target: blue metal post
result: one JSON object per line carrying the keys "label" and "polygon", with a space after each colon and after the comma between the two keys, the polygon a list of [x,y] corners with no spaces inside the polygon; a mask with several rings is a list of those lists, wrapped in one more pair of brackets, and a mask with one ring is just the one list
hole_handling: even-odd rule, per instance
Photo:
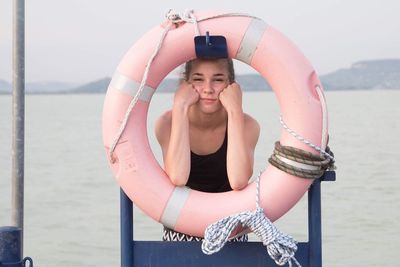
{"label": "blue metal post", "polygon": [[133,206],[132,202],[124,192],[121,188],[120,191],[120,207],[121,219],[120,224],[121,230],[120,228],[121,236],[121,267],[133,267]]}
{"label": "blue metal post", "polygon": [[0,228],[0,267],[11,267],[22,266],[22,251],[21,247],[22,239],[22,232],[20,228],[12,226],[5,226]]}
{"label": "blue metal post", "polygon": [[27,257],[22,260],[23,250],[23,238],[24,192],[24,144],[25,100],[25,0],[13,0],[13,91],[13,95],[12,150],[12,210],[11,218],[13,226],[6,226],[0,227],[0,267],[20,267],[25,266],[26,261],[30,263],[29,267],[33,267],[33,262],[31,258]]}
{"label": "blue metal post", "polygon": [[25,93],[25,68],[24,64],[25,58],[25,24],[25,19],[24,0],[14,0],[13,3],[13,96],[12,151],[12,210],[12,216],[11,217],[13,226],[8,226],[0,227],[0,267],[11,267],[22,266],[24,260],[22,260],[23,250],[23,225],[24,183],[24,119],[25,105],[24,101]]}
{"label": "blue metal post", "polygon": [[308,193],[308,212],[309,220],[308,224],[309,244],[309,259],[310,267],[322,267],[322,241],[321,234],[322,236],[321,227],[321,189],[320,185],[321,181],[317,178],[312,185]]}
{"label": "blue metal post", "polygon": [[24,0],[14,0],[13,13],[13,94],[12,92],[13,99],[12,142],[12,225],[21,228],[22,234],[23,236],[23,219],[24,197],[24,124],[25,102],[25,68],[24,64],[25,56],[25,42],[24,37],[25,33],[24,28],[25,21]]}
{"label": "blue metal post", "polygon": [[309,267],[322,267],[322,241],[321,202],[321,181],[336,181],[336,173],[333,171],[326,171],[320,179],[316,179],[308,192],[308,227],[309,243],[308,247],[309,251]]}

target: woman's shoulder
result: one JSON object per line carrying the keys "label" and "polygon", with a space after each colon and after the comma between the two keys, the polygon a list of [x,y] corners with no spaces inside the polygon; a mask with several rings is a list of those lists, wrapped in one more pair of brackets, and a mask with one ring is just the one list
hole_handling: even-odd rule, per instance
{"label": "woman's shoulder", "polygon": [[251,116],[248,114],[244,113],[244,122],[246,127],[257,128],[259,128],[259,124],[256,119],[255,119]]}
{"label": "woman's shoulder", "polygon": [[160,115],[161,116],[157,119],[156,123],[159,124],[167,124],[171,122],[172,120],[172,112],[173,111],[169,110],[167,111]]}
{"label": "woman's shoulder", "polygon": [[155,127],[155,132],[156,136],[159,141],[165,137],[165,134],[169,132],[170,132],[171,128],[172,118],[172,111],[170,110],[165,112],[156,120]]}
{"label": "woman's shoulder", "polygon": [[258,121],[248,114],[244,113],[244,123],[247,135],[247,136],[251,138],[251,139],[258,140],[258,139],[260,132],[260,127]]}

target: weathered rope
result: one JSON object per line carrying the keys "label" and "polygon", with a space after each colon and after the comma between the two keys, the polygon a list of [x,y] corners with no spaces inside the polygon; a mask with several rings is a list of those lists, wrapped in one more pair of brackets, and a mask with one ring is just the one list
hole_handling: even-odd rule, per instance
{"label": "weathered rope", "polygon": [[330,159],[334,157],[334,153],[330,151],[329,147],[327,147],[325,153],[331,156],[330,157],[319,155],[312,154],[311,152],[305,151],[294,147],[284,146],[281,145],[280,142],[275,142],[275,148],[273,153],[269,159],[269,163],[281,170],[292,175],[304,178],[315,179],[321,177],[327,169],[334,169],[334,162]]}
{"label": "weathered rope", "polygon": [[229,239],[235,229],[239,226],[241,226],[249,229],[260,238],[267,251],[270,256],[278,265],[282,266],[288,263],[290,267],[292,266],[292,260],[297,266],[301,266],[294,256],[297,249],[297,241],[290,236],[283,233],[277,229],[265,215],[263,210],[259,204],[259,186],[261,173],[257,176],[256,203],[256,210],[251,212],[244,212],[224,218],[207,227],[202,245],[202,249],[203,253],[210,255],[219,251]]}

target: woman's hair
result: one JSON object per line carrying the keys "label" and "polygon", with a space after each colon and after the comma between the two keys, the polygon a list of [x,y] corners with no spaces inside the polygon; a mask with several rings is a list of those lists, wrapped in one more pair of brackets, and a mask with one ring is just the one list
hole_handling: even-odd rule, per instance
{"label": "woman's hair", "polygon": [[[186,62],[184,67],[184,71],[183,71],[181,80],[188,81],[190,77],[190,74],[192,70],[193,64],[196,61],[201,60],[205,61],[208,59],[193,59],[191,60]],[[235,80],[235,74],[233,60],[230,58],[225,58],[221,59],[215,59],[218,60],[225,61],[227,65],[228,75],[229,83],[233,83]]]}

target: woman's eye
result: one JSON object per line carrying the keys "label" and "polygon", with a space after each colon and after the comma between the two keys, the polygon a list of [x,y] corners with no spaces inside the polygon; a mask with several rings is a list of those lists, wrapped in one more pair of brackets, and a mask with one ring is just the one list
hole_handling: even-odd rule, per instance
{"label": "woman's eye", "polygon": [[193,81],[198,82],[203,80],[200,78],[194,78]]}

